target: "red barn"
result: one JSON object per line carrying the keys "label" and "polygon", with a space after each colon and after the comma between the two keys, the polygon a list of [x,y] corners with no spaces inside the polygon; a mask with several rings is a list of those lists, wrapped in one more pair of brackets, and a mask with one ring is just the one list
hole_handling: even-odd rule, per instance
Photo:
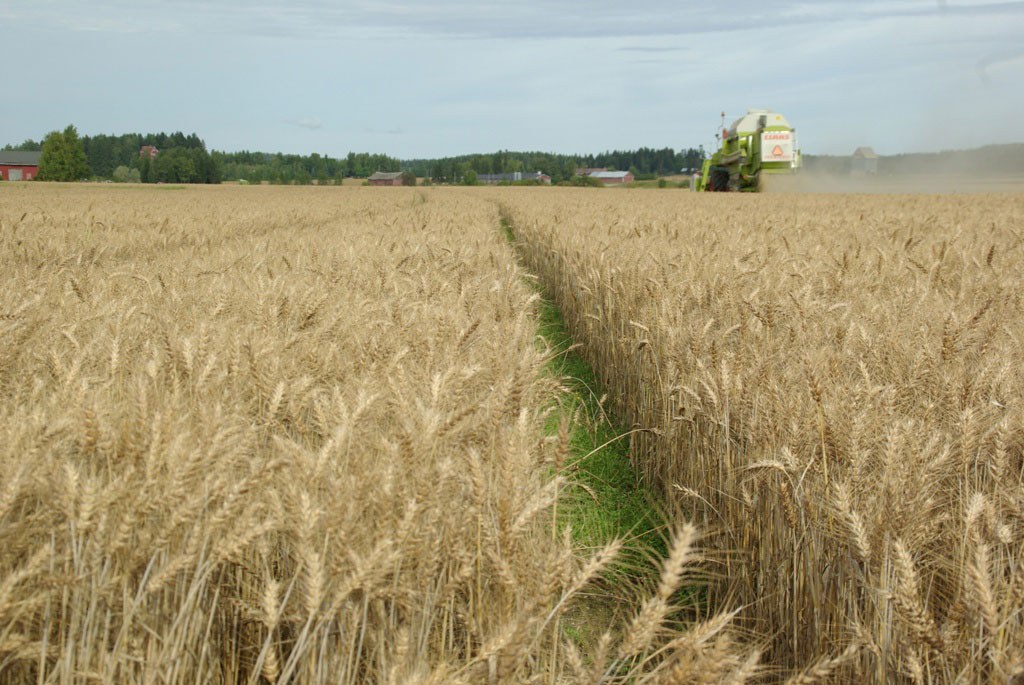
{"label": "red barn", "polygon": [[403,185],[402,172],[384,172],[378,171],[368,178],[369,185],[376,186],[399,186]]}
{"label": "red barn", "polygon": [[12,151],[8,152],[0,152],[0,178],[7,181],[33,180],[38,175],[41,152],[33,151]]}

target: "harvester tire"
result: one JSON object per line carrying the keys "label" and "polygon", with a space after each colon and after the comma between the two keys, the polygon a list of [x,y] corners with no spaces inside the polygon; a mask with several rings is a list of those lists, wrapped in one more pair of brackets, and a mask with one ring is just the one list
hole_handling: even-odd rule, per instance
{"label": "harvester tire", "polygon": [[730,174],[727,168],[715,167],[710,170],[710,190],[717,192],[726,192],[730,190]]}

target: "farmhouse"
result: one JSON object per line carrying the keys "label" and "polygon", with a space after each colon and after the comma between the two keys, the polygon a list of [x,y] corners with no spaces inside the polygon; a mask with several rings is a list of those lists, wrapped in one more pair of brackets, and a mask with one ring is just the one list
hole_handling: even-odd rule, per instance
{"label": "farmhouse", "polygon": [[160,151],[154,146],[147,145],[140,147],[140,158],[147,157],[151,159],[155,159]]}
{"label": "farmhouse", "polygon": [[858,147],[852,155],[851,168],[851,173],[855,175],[864,174],[876,174],[877,170],[878,156],[871,147]]}
{"label": "farmhouse", "polygon": [[600,180],[605,186],[614,185],[623,185],[631,183],[635,180],[633,174],[628,171],[596,171],[587,175],[590,177]]}
{"label": "farmhouse", "polygon": [[480,174],[476,177],[479,183],[488,184],[496,184],[506,182],[518,182],[529,181],[547,184],[551,184],[551,177],[538,171],[539,172],[515,172],[500,174]]}
{"label": "farmhouse", "polygon": [[0,178],[10,181],[33,180],[38,174],[39,161],[41,156],[41,152],[33,151],[13,151],[9,152],[0,152]]}
{"label": "farmhouse", "polygon": [[403,185],[402,172],[385,172],[377,171],[368,178],[369,185],[374,186],[399,186]]}

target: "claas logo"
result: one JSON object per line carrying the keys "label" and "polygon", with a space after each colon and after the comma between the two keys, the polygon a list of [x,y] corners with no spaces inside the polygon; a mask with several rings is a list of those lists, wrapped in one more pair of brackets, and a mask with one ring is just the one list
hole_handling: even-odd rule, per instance
{"label": "claas logo", "polygon": [[772,153],[772,155],[778,157],[784,156],[783,155],[783,150],[781,146],[777,145],[773,148]]}

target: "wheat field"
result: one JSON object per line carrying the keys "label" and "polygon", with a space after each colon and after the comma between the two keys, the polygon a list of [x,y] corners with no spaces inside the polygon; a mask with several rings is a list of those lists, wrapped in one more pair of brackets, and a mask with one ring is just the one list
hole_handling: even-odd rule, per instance
{"label": "wheat field", "polygon": [[765,641],[765,663],[796,673],[793,683],[833,677],[837,682],[1010,683],[1024,682],[1024,428],[1021,411],[1024,406],[1024,200],[1020,194],[867,196],[815,195],[699,196],[677,193],[559,191],[530,197],[492,192],[514,230],[519,251],[557,305],[611,395],[613,408],[633,428],[631,458],[647,484],[677,502],[707,531],[720,564],[710,603],[737,607],[740,624]]}
{"label": "wheat field", "polygon": [[[1024,675],[1024,432],[1021,425],[1024,210],[1020,195],[926,196],[698,196],[680,192],[553,189],[198,188],[12,184],[0,193],[0,682],[422,683],[1019,682]],[[563,384],[544,370],[554,351],[539,336],[535,283],[555,302],[625,425],[637,478],[675,514],[666,524],[667,553],[648,577],[621,563],[622,538],[585,550],[559,520],[559,508],[579,501],[568,437],[572,416],[557,417]],[[615,615],[587,614],[593,600],[623,589]],[[580,638],[581,615],[597,637]]]}
{"label": "wheat field", "polygon": [[557,504],[569,482],[566,428],[549,435],[543,425],[558,405],[560,381],[542,372],[551,351],[537,336],[537,296],[500,230],[498,204],[482,194],[444,189],[115,187],[11,183],[0,191],[0,683],[545,683],[747,681],[760,670],[758,642],[730,630],[730,613],[682,612],[675,606],[677,589],[694,581],[702,559],[699,530],[681,520],[668,527],[668,553],[633,610],[611,618],[595,644],[581,644],[562,628],[569,608],[614,585],[619,538],[598,549],[580,549],[557,521]]}

